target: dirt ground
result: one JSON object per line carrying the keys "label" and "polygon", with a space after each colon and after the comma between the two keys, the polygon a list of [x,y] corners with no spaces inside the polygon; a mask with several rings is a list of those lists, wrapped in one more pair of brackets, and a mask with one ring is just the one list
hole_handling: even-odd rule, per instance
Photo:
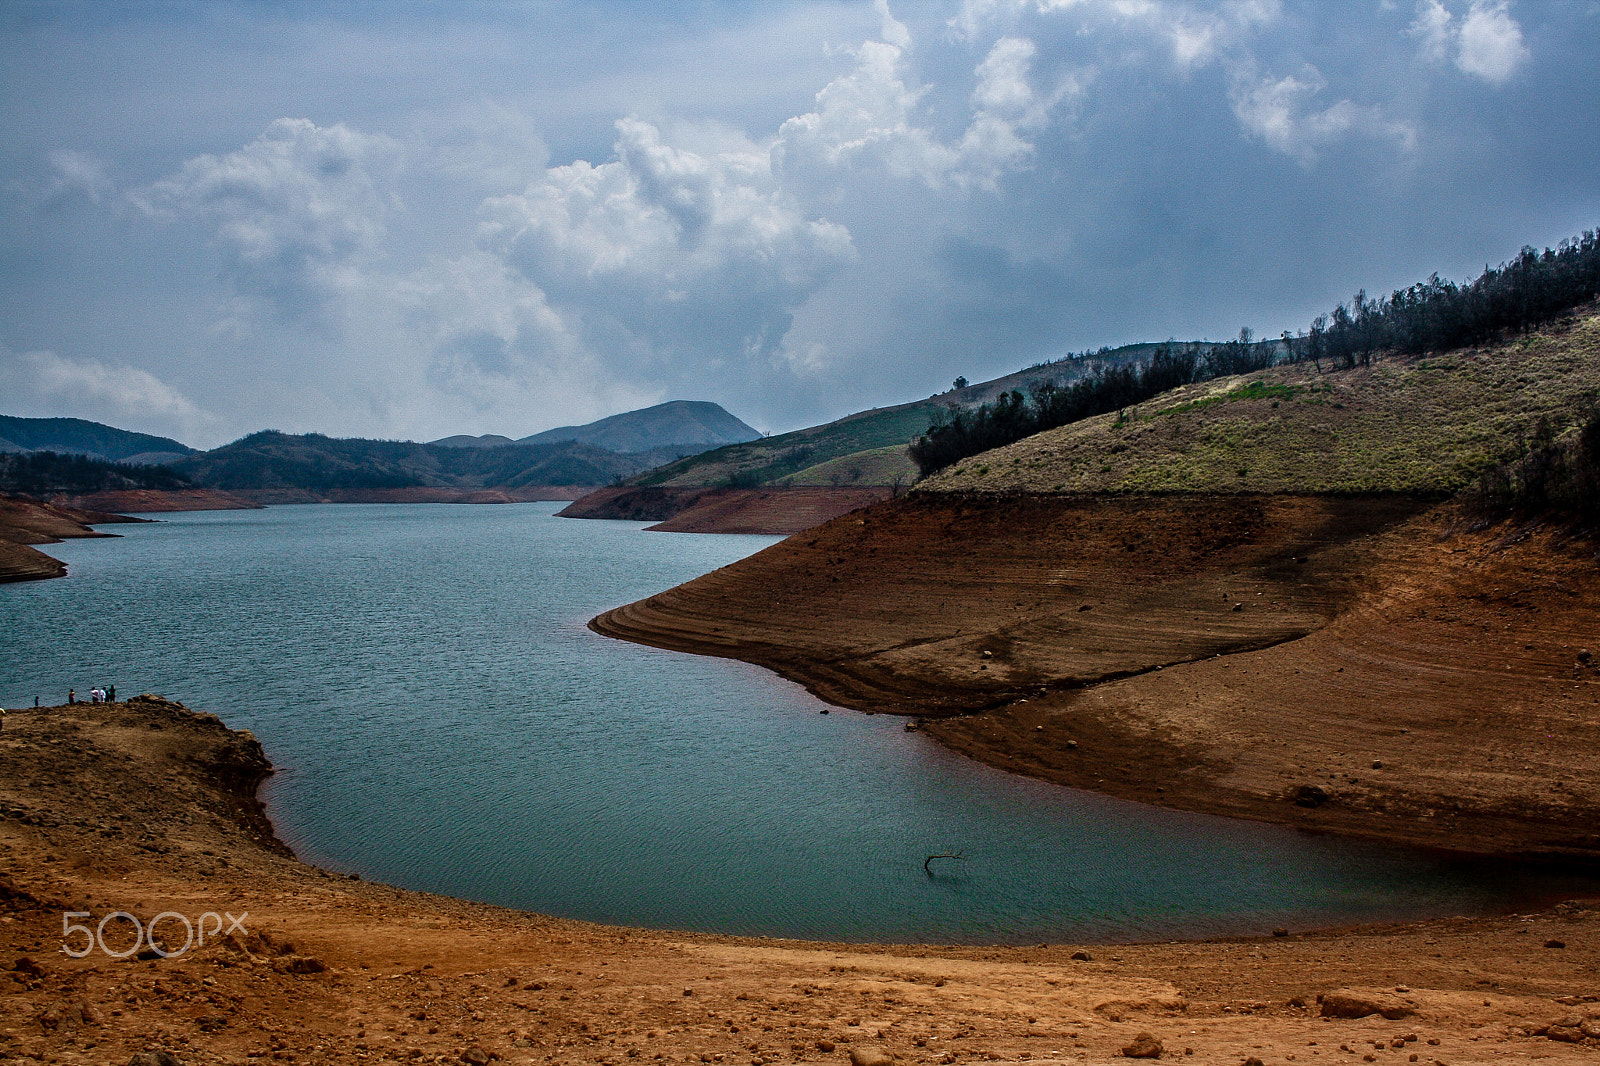
{"label": "dirt ground", "polygon": [[889,486],[860,488],[785,488],[770,486],[746,489],[689,487],[619,487],[597,489],[560,512],[561,517],[653,521],[652,531],[741,534],[791,534],[806,530],[846,513],[890,498],[894,491]]}
{"label": "dirt ground", "polygon": [[983,497],[917,493],[840,519],[673,589],[604,614],[590,625],[601,633],[654,645],[743,659],[776,670],[837,705],[910,715],[945,745],[1005,769],[1144,802],[1483,854],[1600,857],[1600,568],[1594,544],[1545,527],[1470,529],[1454,507],[1401,496],[1241,496]]}
{"label": "dirt ground", "polygon": [[0,583],[64,576],[66,572],[65,564],[35,549],[30,545],[56,543],[69,538],[109,537],[117,534],[96,532],[89,524],[126,523],[141,521],[130,517],[38,501],[26,497],[0,495]]}
{"label": "dirt ground", "polygon": [[[1149,1033],[1165,1058],[1197,1063],[1595,1063],[1600,1056],[1600,901],[1571,901],[1541,913],[1208,942],[996,948],[835,945],[622,929],[558,920],[372,884],[299,863],[274,838],[253,793],[268,764],[253,737],[161,699],[141,697],[121,703],[10,712],[0,735],[0,1063],[215,1064],[410,1062],[598,1063],[845,1063],[880,1048],[902,1063],[1118,1062]],[[132,927],[116,910],[154,926],[164,952],[113,958],[135,947]],[[204,944],[188,943],[183,918],[207,932]]]}

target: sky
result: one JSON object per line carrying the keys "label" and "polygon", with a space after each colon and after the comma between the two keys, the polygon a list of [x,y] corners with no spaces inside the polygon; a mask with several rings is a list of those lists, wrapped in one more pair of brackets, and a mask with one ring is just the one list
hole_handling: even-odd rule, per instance
{"label": "sky", "polygon": [[437,3],[0,1],[0,414],[83,417],[210,447],[260,429],[425,440],[457,433],[523,435],[675,399],[713,400],[762,431],[783,432],[1105,345],[1299,330],[1359,289],[1383,294],[1436,273],[1462,281],[1532,245],[1544,248],[1600,224],[1600,4],[1597,0],[1053,0]]}

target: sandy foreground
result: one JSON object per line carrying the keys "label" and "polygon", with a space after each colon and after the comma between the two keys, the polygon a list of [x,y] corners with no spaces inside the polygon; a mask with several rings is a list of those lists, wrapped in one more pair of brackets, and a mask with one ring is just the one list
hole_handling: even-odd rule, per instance
{"label": "sandy foreground", "polygon": [[[276,839],[253,792],[269,765],[254,737],[162,699],[142,696],[122,703],[11,711],[0,736],[0,1063],[137,1063],[584,1062],[846,1063],[880,1049],[904,1063],[1121,1061],[1149,1033],[1165,1058],[1201,1062],[1600,1062],[1600,901],[1568,901],[1537,914],[1449,919],[1394,926],[1208,942],[1008,948],[833,945],[613,928],[532,915],[373,884],[298,863]],[[151,924],[170,956],[111,958],[135,945],[121,910]],[[64,923],[101,929],[99,943],[81,960],[63,952],[91,946],[87,932],[63,933]],[[205,942],[188,945],[183,918],[207,931]]]}

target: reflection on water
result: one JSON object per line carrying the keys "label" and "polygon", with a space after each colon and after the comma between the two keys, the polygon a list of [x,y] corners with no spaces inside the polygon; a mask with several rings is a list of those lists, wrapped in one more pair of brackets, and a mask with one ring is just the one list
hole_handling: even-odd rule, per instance
{"label": "reflection on water", "polygon": [[305,859],[373,879],[549,913],[626,924],[839,940],[1033,942],[1245,932],[1382,917],[1476,911],[1507,905],[1521,894],[1577,891],[1577,886],[1507,868],[1454,866],[1439,857],[1130,804],[1013,777],[955,757],[892,717],[818,713],[822,706],[797,687],[750,666],[612,642],[585,629],[588,617],[745,556],[776,538],[643,533],[640,524],[553,519],[554,504],[498,506],[321,506],[163,516],[161,525],[115,527],[125,540],[68,542],[48,549],[71,564],[69,579],[0,586],[0,702],[15,707],[101,682],[166,695],[255,731],[282,771],[263,792],[280,833]]}

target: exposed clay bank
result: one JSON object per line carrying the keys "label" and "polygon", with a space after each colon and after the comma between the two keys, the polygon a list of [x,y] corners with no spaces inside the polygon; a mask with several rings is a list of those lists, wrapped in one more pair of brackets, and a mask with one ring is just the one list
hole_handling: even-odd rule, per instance
{"label": "exposed clay bank", "polygon": [[[281,768],[265,794],[282,837],[311,860],[378,880],[550,913],[636,925],[849,940],[1029,942],[1295,929],[1383,917],[1487,912],[1553,889],[1514,872],[1461,868],[1430,855],[1141,806],[1004,773],[956,755],[893,717],[834,712],[768,671],[723,659],[682,655],[599,638],[583,627],[596,611],[731,563],[772,541],[645,532],[636,524],[555,520],[549,504],[504,507],[316,506],[183,514],[132,528],[124,539],[61,545],[73,576],[0,590],[0,702],[16,707],[113,682],[121,692],[181,691],[191,704],[256,733]],[[930,878],[922,864],[934,852],[961,852]]]}
{"label": "exposed clay bank", "polygon": [[1600,649],[1590,649],[1600,618],[1600,575],[1594,545],[1536,527],[1469,532],[1451,508],[1400,496],[973,496],[919,493],[810,530],[733,566],[600,616],[591,625],[604,634],[669,648],[734,657],[769,667],[845,707],[926,716],[926,730],[951,747],[999,767],[1108,794],[1181,808],[1490,855],[1600,857]]}

